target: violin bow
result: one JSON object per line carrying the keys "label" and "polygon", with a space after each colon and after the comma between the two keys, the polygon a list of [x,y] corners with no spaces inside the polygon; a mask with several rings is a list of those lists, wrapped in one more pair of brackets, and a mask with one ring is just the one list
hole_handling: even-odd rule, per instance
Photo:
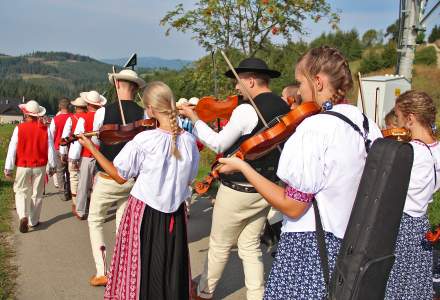
{"label": "violin bow", "polygon": [[243,83],[236,72],[235,68],[234,68],[229,60],[223,50],[221,50],[221,53],[226,62],[236,78],[242,89],[242,90],[246,95],[246,96],[250,101],[250,102],[256,111],[259,117],[266,128],[269,128],[268,124],[264,118],[256,105],[247,88]]}
{"label": "violin bow", "polygon": [[[112,77],[116,92],[117,100],[119,105],[121,117],[124,127],[126,124],[126,122],[122,106],[121,101],[119,98],[118,91],[117,89],[115,77],[114,76]],[[112,66],[113,74],[116,74],[115,66],[114,65]]]}
{"label": "violin bow", "polygon": [[[266,128],[269,128],[268,124],[262,115],[255,103],[247,88],[243,83],[236,72],[235,68],[234,68],[226,55],[222,49],[221,53],[226,62],[236,78],[242,89],[250,101],[250,102],[254,108],[257,113],[257,114]],[[280,146],[278,144],[277,149],[281,154],[282,150]]]}
{"label": "violin bow", "polygon": [[[211,53],[211,57],[213,66],[214,87],[214,95],[217,100],[218,98],[218,93],[217,76],[217,68],[215,58],[215,51],[214,49]],[[220,118],[217,118],[217,127],[218,133],[221,129],[220,122]]]}
{"label": "violin bow", "polygon": [[361,79],[361,74],[362,73],[358,72],[358,79],[360,95],[362,108],[362,112],[365,113],[365,106],[363,92],[362,84]]}

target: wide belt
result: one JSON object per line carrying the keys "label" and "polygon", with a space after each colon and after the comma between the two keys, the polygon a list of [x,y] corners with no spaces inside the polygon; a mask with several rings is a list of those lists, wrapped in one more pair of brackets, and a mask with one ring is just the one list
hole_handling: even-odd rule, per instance
{"label": "wide belt", "polygon": [[110,180],[114,180],[113,178],[106,173],[101,171],[97,173],[99,174],[98,175],[103,178],[106,179]]}
{"label": "wide belt", "polygon": [[249,193],[258,193],[256,189],[252,186],[239,185],[239,184],[230,181],[224,180],[222,178],[221,183],[224,185],[232,189],[240,192]]}

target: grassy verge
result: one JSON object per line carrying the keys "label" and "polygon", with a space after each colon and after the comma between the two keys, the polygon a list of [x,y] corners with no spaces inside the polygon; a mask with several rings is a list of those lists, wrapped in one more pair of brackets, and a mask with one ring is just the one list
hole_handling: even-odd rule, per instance
{"label": "grassy verge", "polygon": [[[14,254],[10,243],[11,223],[11,210],[13,207],[13,198],[12,182],[5,181],[3,175],[1,174],[0,179],[0,299],[13,299],[14,295],[15,287],[16,267],[12,265],[11,260]],[[1,173],[3,173],[3,172],[7,149],[14,125],[0,125],[0,167]]]}

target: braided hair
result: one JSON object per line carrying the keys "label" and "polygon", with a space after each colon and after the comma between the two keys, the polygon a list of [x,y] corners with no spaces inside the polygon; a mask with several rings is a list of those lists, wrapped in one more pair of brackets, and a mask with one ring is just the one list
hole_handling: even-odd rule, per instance
{"label": "braided hair", "polygon": [[419,91],[413,90],[409,90],[402,94],[397,98],[395,103],[396,107],[400,110],[405,117],[409,115],[410,113],[414,115],[418,122],[419,122],[426,128],[432,131],[432,135],[435,136],[435,123],[437,110],[435,105],[431,97],[427,93]]}
{"label": "braided hair", "polygon": [[160,113],[166,114],[169,118],[172,135],[171,154],[178,159],[182,158],[177,147],[177,137],[181,130],[178,124],[178,115],[174,98],[173,94],[169,86],[164,83],[160,81],[152,81],[145,87],[143,95],[143,101],[145,106],[150,105],[154,108],[154,110]]}
{"label": "braided hair", "polygon": [[327,46],[323,46],[311,49],[307,52],[299,59],[298,64],[299,69],[301,72],[307,79],[312,90],[313,101],[316,101],[316,91],[313,84],[312,78],[318,74],[323,73],[328,76],[330,85],[333,89],[333,94],[329,100],[335,104],[345,99],[347,93],[353,86],[353,82],[351,73],[348,62],[346,59],[338,49]]}

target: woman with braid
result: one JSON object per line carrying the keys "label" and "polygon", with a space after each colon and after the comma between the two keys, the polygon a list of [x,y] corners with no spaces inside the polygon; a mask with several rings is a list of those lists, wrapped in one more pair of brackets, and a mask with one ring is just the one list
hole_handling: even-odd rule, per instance
{"label": "woman with braid", "polygon": [[184,201],[190,194],[189,185],[197,174],[198,168],[199,154],[194,136],[178,127],[177,113],[172,92],[168,86],[161,82],[151,82],[144,90],[143,99],[148,115],[158,120],[160,126],[155,129],[142,132],[124,146],[112,163],[99,152],[87,138],[81,137],[80,142],[90,150],[108,175],[121,185],[131,178],[137,178],[129,197],[118,231],[117,238],[104,298],[109,299],[189,299],[191,281],[189,267],[189,256]]}
{"label": "woman with braid", "polygon": [[414,151],[414,157],[408,190],[396,244],[395,254],[396,258],[388,281],[385,299],[389,300],[406,299],[433,299],[432,268],[433,270],[432,247],[425,238],[425,234],[430,228],[427,214],[428,204],[433,201],[433,194],[440,188],[440,146],[435,136],[436,107],[431,97],[420,91],[410,90],[400,95],[396,100],[394,109],[397,119],[397,126],[406,128],[410,131],[412,139],[410,143]]}
{"label": "woman with braid", "polygon": [[318,247],[313,202],[318,206],[323,227],[330,269],[329,274],[333,271],[336,259],[348,222],[365,163],[369,144],[381,135],[380,129],[354,106],[346,104],[339,104],[352,87],[352,78],[347,61],[337,49],[324,46],[309,50],[298,62],[295,73],[296,81],[300,83],[299,90],[303,102],[314,101],[322,107],[324,112],[310,117],[304,120],[285,144],[278,165],[277,175],[284,183],[286,187],[281,187],[260,175],[246,162],[237,158],[224,158],[219,161],[224,164],[220,172],[240,171],[270,204],[284,214],[282,231],[276,255],[266,286],[264,299],[325,299],[324,274],[321,265]]}

